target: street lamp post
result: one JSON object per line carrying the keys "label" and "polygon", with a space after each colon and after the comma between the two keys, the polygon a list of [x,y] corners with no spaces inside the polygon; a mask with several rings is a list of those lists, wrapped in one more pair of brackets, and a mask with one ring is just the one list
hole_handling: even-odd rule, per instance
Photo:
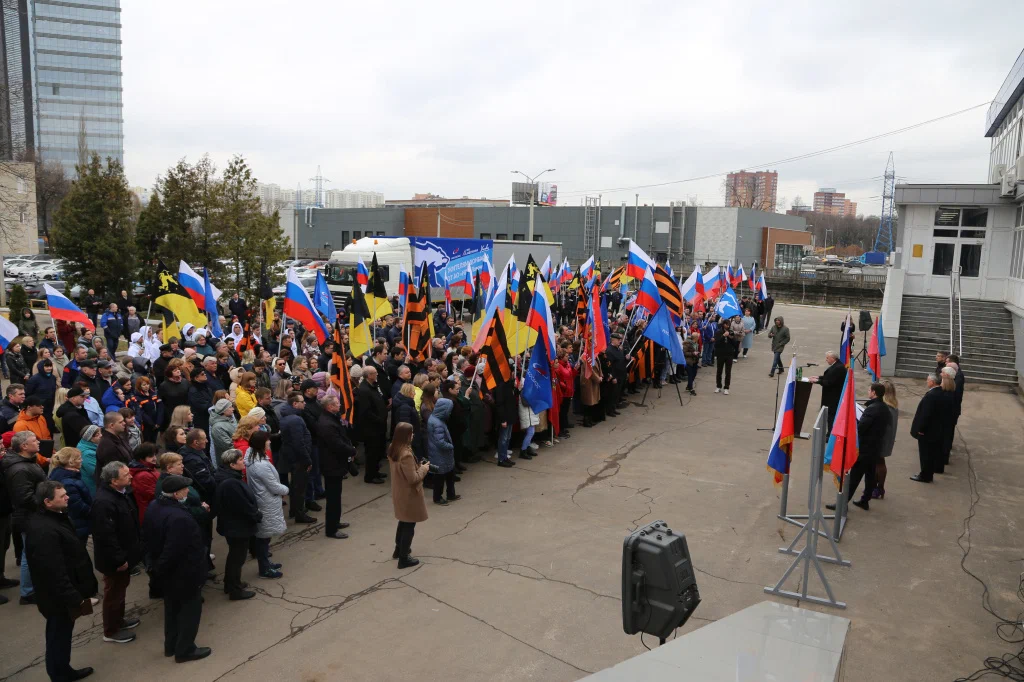
{"label": "street lamp post", "polygon": [[827,258],[827,243],[828,233],[833,231],[835,231],[829,228],[825,228],[825,235],[824,254]]}
{"label": "street lamp post", "polygon": [[534,238],[534,212],[536,185],[536,180],[542,175],[547,172],[554,172],[555,168],[550,168],[542,171],[532,178],[521,171],[513,170],[512,173],[521,175],[526,178],[530,186],[530,195],[529,218],[528,236],[527,241],[533,242]]}

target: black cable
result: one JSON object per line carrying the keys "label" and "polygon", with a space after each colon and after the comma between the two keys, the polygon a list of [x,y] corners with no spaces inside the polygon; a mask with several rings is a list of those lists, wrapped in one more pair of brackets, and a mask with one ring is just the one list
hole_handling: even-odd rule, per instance
{"label": "black cable", "polygon": [[[970,523],[976,513],[976,506],[981,498],[977,485],[977,476],[973,466],[972,454],[962,434],[959,434],[967,456],[968,478],[971,499],[968,513],[963,522],[963,530],[957,540],[957,545],[962,549],[961,570],[982,585],[982,607],[999,621],[996,627],[996,634],[1004,642],[1014,644],[1024,642],[1024,630],[1022,626],[1023,613],[1018,616],[1017,620],[1009,620],[999,614],[991,607],[989,599],[990,591],[986,582],[966,567],[966,561],[972,548]],[[1016,653],[1010,652],[998,657],[986,657],[983,662],[983,667],[966,677],[957,678],[956,682],[972,682],[991,675],[1019,682],[1024,682],[1024,647]],[[1017,596],[1024,603],[1024,574],[1021,574],[1018,584]]]}

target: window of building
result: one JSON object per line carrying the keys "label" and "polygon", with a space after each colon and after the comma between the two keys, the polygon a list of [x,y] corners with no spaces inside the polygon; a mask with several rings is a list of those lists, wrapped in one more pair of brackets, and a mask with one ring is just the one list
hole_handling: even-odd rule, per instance
{"label": "window of building", "polygon": [[1021,278],[1020,266],[1021,254],[1021,243],[1024,236],[1024,230],[1017,229],[1014,233],[1011,252],[1010,276],[1013,278]]}
{"label": "window of building", "polygon": [[956,238],[958,235],[958,231],[954,229],[955,230],[943,229],[935,229],[932,236],[937,237]]}
{"label": "window of building", "polygon": [[988,208],[964,208],[962,211],[962,219],[961,226],[966,227],[987,227],[987,222]]}
{"label": "window of building", "polygon": [[774,268],[789,270],[799,269],[803,255],[803,248],[801,245],[787,244],[775,244],[774,263]]}
{"label": "window of building", "polygon": [[961,238],[984,239],[986,235],[986,230],[961,230],[959,234]]}
{"label": "window of building", "polygon": [[981,255],[983,246],[979,244],[961,244],[960,249],[960,264],[962,277],[979,277]]}
{"label": "window of building", "polygon": [[943,226],[958,227],[960,224],[960,209],[956,208],[941,207],[936,210],[934,224],[937,226]]}
{"label": "window of building", "polygon": [[360,239],[362,235],[361,231],[353,231],[353,239],[356,240]]}
{"label": "window of building", "polygon": [[525,235],[523,234],[513,234],[513,241],[525,241]]}
{"label": "window of building", "polygon": [[496,238],[498,240],[508,240],[508,234],[506,233],[497,233]]}
{"label": "window of building", "polygon": [[543,240],[543,235],[538,234],[534,234],[534,241],[537,242],[542,242]]}
{"label": "window of building", "polygon": [[377,231],[376,234],[376,236],[381,237],[386,236],[386,233],[383,231]]}
{"label": "window of building", "polygon": [[934,245],[934,254],[932,272],[933,275],[950,275],[952,268],[955,249],[955,244],[938,243]]}
{"label": "window of building", "polygon": [[480,239],[485,240],[490,240],[491,238],[491,234],[489,233],[481,233],[480,235]]}
{"label": "window of building", "polygon": [[55,95],[59,95],[60,93],[60,86],[56,84],[52,86],[52,94]]}
{"label": "window of building", "polygon": [[349,231],[342,231],[342,245],[346,245],[350,243],[350,240]]}

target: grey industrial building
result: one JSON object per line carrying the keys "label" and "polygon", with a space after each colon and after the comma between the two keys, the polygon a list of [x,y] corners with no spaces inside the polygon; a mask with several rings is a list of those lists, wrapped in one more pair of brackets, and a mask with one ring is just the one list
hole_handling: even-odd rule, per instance
{"label": "grey industrial building", "polygon": [[[628,246],[627,238],[632,239],[659,262],[669,261],[674,269],[680,272],[697,263],[761,263],[775,261],[782,268],[782,255],[788,247],[797,250],[811,243],[805,218],[742,208],[670,206],[620,206],[577,206],[535,207],[533,241],[561,242],[571,264],[578,264],[594,253],[607,266],[624,262]],[[526,241],[529,230],[529,207],[518,206],[495,207],[331,209],[284,210],[280,212],[282,230],[302,254],[326,256],[353,240],[367,236],[397,237],[408,236],[426,237],[433,236],[452,237]]]}

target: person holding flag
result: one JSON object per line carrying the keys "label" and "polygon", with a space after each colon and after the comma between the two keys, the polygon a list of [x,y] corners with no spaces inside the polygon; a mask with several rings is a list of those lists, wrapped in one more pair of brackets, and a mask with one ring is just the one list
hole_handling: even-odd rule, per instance
{"label": "person holding flag", "polygon": [[884,338],[881,313],[876,318],[873,330],[868,342],[868,370],[872,377],[872,381],[881,381],[881,357],[886,356],[886,348]]}

